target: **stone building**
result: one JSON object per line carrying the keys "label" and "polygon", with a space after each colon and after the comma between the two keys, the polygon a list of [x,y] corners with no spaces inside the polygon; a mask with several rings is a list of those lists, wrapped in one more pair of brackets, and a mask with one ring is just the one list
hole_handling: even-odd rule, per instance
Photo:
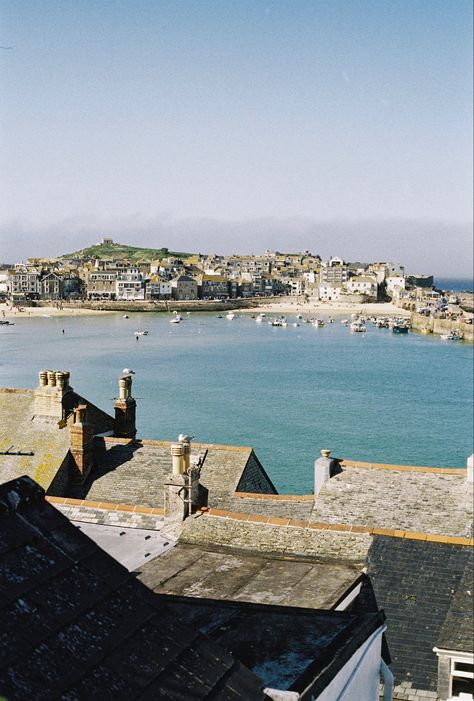
{"label": "stone building", "polygon": [[198,286],[196,280],[188,275],[179,275],[179,276],[171,280],[172,294],[173,299],[180,300],[196,300],[198,296]]}

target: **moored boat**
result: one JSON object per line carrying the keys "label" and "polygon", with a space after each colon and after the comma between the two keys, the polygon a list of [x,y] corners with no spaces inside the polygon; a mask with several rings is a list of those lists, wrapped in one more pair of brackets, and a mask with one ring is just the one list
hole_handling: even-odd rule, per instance
{"label": "moored boat", "polygon": [[396,334],[407,334],[409,330],[409,325],[405,322],[401,322],[397,321],[392,327],[392,332]]}
{"label": "moored boat", "polygon": [[441,337],[442,340],[446,340],[453,341],[462,340],[463,336],[462,335],[458,330],[454,329],[452,331],[447,334],[442,334]]}
{"label": "moored boat", "polygon": [[356,319],[350,325],[350,330],[353,332],[358,333],[362,333],[366,332],[366,328],[365,323],[360,320]]}

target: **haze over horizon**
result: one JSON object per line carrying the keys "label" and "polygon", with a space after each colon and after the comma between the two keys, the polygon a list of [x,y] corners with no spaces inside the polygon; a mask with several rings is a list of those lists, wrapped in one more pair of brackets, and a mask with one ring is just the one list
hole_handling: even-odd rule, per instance
{"label": "haze over horizon", "polygon": [[52,256],[82,248],[108,235],[124,243],[188,251],[258,253],[268,248],[289,251],[308,249],[325,256],[336,254],[353,260],[388,259],[402,261],[408,271],[451,277],[472,277],[472,4],[467,0],[427,0],[374,3],[367,0],[296,0],[290,4],[279,0],[172,1],[126,0],[115,3],[20,3],[4,0],[0,8],[1,44],[13,49],[0,52],[0,86],[7,99],[0,105],[0,260],[11,261],[39,255]]}

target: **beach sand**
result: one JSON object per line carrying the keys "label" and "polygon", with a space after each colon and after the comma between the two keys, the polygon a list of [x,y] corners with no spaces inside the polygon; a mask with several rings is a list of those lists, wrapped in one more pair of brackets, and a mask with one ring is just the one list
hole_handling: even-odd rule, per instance
{"label": "beach sand", "polygon": [[29,307],[16,306],[12,308],[9,304],[2,303],[0,306],[0,318],[12,319],[17,318],[40,317],[71,317],[89,315],[108,314],[113,312],[91,309],[85,309],[81,308],[77,309],[67,308],[59,309],[53,306]]}
{"label": "beach sand", "polygon": [[[409,318],[411,313],[390,303],[371,303],[367,304],[332,302],[320,302],[316,301],[302,302],[285,297],[280,301],[243,309],[239,308],[233,310],[240,314],[247,314],[259,312],[285,314],[301,314],[305,316],[323,315],[327,316],[360,314],[368,317],[373,316]],[[109,311],[94,309],[65,307],[59,310],[56,306],[26,307],[12,307],[8,304],[2,303],[0,307],[0,317],[5,319],[36,317],[72,317],[88,315],[96,315],[116,313],[122,310]],[[195,311],[206,311],[202,308]],[[143,311],[137,308],[136,312]],[[228,310],[232,308],[230,304]]]}
{"label": "beach sand", "polygon": [[323,302],[311,301],[303,303],[295,301],[285,298],[282,302],[260,305],[252,309],[237,309],[233,311],[241,313],[255,313],[256,310],[267,313],[294,314],[302,314],[305,316],[317,314],[333,316],[341,314],[348,315],[355,314],[359,314],[370,317],[373,316],[406,318],[410,318],[411,312],[400,308],[391,303],[373,303],[365,304],[357,303]]}

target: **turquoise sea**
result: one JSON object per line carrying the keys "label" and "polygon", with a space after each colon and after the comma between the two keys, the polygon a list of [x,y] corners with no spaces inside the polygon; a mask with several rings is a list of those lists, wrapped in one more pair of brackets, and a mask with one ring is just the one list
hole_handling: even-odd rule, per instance
{"label": "turquoise sea", "polygon": [[[70,369],[72,387],[105,410],[111,413],[119,376],[126,367],[134,369],[134,394],[138,402],[138,435],[143,438],[173,440],[182,432],[196,436],[196,440],[203,442],[254,446],[257,455],[281,492],[303,493],[311,491],[313,462],[321,448],[330,448],[337,457],[379,462],[464,468],[473,443],[473,345],[443,341],[438,337],[414,333],[398,336],[368,324],[367,334],[353,334],[339,321],[317,329],[306,323],[298,327],[274,328],[242,315],[231,321],[212,314],[190,314],[181,324],[170,324],[168,315],[140,313],[125,320],[121,314],[87,317],[19,319],[12,327],[0,327],[0,387],[35,387],[39,369]],[[134,331],[149,328],[149,335],[136,341]]]}

